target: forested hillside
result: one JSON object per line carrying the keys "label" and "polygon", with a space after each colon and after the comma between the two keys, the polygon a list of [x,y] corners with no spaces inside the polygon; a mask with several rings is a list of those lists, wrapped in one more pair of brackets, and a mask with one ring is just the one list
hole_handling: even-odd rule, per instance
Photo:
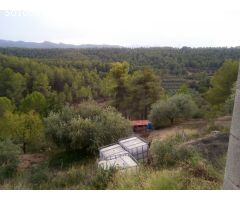
{"label": "forested hillside", "polygon": [[240,48],[191,48],[187,47],[179,48],[161,47],[163,48],[113,48],[93,49],[89,48],[83,49],[32,49],[10,48],[0,48],[0,52],[4,54],[37,59],[48,64],[58,66],[72,66],[78,68],[88,67],[88,68],[92,69],[96,68],[97,71],[106,72],[109,68],[109,63],[114,62],[121,62],[126,61],[134,68],[144,66],[150,66],[159,70],[163,73],[168,73],[178,75],[184,75],[188,72],[200,72],[202,71],[213,72],[220,67],[224,60],[229,59],[237,60],[240,55]]}
{"label": "forested hillside", "polygon": [[[221,163],[225,156],[227,135],[220,135],[224,140],[224,148],[219,144],[221,154],[214,157],[220,164],[219,168],[213,165],[211,159],[194,148],[184,145],[194,139],[208,135],[213,130],[228,131],[226,127],[215,125],[216,118],[231,114],[235,95],[235,83],[237,78],[239,49],[235,48],[199,48],[195,49],[187,48],[176,49],[172,48],[106,49],[33,49],[1,48],[0,53],[0,188],[67,189],[71,188],[84,189],[116,189],[120,188],[161,189],[167,188],[180,189],[199,188],[203,189],[210,188],[215,189],[220,187],[222,179],[222,171],[224,167]],[[139,164],[140,170],[136,175],[126,176],[124,180],[116,171],[101,171],[96,166],[98,150],[102,146],[117,142],[121,138],[130,136],[133,132],[130,121],[136,119],[149,119],[152,123],[155,130],[144,139],[151,141],[156,137],[157,139],[151,147],[149,160],[146,165]],[[197,119],[205,125],[200,129],[184,128],[181,133],[177,130],[173,137],[159,143],[156,131],[168,127],[179,127],[182,123]],[[135,178],[144,182],[141,186],[134,182]],[[27,160],[34,160],[37,164],[26,164]],[[159,178],[156,183],[155,177]]]}

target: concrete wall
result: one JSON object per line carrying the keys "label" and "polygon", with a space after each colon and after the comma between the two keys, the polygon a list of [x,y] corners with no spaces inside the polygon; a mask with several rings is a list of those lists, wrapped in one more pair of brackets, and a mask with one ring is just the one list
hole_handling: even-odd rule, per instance
{"label": "concrete wall", "polygon": [[228,149],[226,166],[225,173],[223,188],[224,189],[232,190],[235,189],[240,189],[240,71],[239,69],[237,84],[235,99],[233,114],[230,132],[229,144]]}

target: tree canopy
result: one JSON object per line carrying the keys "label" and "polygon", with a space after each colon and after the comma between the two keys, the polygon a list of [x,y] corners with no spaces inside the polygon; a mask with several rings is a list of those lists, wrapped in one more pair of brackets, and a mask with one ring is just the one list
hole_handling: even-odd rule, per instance
{"label": "tree canopy", "polygon": [[24,113],[16,113],[6,112],[2,118],[0,120],[0,138],[7,138],[11,139],[17,143],[22,145],[21,146],[24,153],[28,150],[27,149],[28,145],[33,145],[40,142],[40,141],[43,137],[43,124],[41,119],[39,115],[38,114],[31,111],[32,112]]}
{"label": "tree canopy", "polygon": [[197,112],[198,110],[197,106],[193,100],[192,100],[191,96],[182,94],[177,94],[165,100],[161,100],[152,105],[152,107],[149,116],[150,120],[152,121],[155,128],[158,128],[171,125],[174,123],[175,119],[185,119],[193,117]]}
{"label": "tree canopy", "polygon": [[47,103],[45,98],[44,95],[39,92],[36,91],[26,96],[21,103],[20,108],[21,110],[25,112],[30,112],[28,111],[34,110],[39,113],[43,115],[45,112],[47,107]]}
{"label": "tree canopy", "polygon": [[45,120],[46,134],[48,138],[58,146],[66,149],[67,150],[84,150],[91,153],[95,153],[98,148],[104,145],[110,144],[115,142],[119,139],[127,136],[130,132],[130,125],[128,121],[119,113],[114,109],[110,107],[104,108],[100,107],[96,103],[92,102],[86,102],[75,108],[69,107],[65,107],[59,112],[51,112]]}
{"label": "tree canopy", "polygon": [[239,65],[238,67],[238,61],[228,60],[223,63],[223,64],[216,72],[212,78],[211,81],[211,88],[207,91],[206,95],[206,99],[212,104],[214,105],[218,105],[224,103],[231,93],[231,89],[236,81],[237,79]]}
{"label": "tree canopy", "polygon": [[8,111],[12,112],[13,111],[15,107],[13,103],[12,104],[11,100],[6,97],[0,97],[0,117],[2,117],[5,112]]}

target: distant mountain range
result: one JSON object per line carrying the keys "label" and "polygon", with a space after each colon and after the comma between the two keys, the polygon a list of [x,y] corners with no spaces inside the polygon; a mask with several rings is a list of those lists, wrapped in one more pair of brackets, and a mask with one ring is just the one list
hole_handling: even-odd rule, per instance
{"label": "distant mountain range", "polygon": [[8,47],[25,48],[44,48],[48,49],[53,48],[123,48],[122,46],[114,45],[108,45],[102,44],[104,45],[86,44],[76,45],[70,44],[58,43],[54,43],[47,41],[45,41],[41,43],[33,42],[18,41],[2,40],[0,38],[0,47]]}

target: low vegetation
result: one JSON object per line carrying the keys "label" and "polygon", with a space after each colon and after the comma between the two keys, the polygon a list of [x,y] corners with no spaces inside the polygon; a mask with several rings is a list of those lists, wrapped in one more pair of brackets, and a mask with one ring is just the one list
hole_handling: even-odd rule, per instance
{"label": "low vegetation", "polygon": [[17,168],[19,160],[18,161],[18,156],[20,153],[20,147],[14,144],[9,140],[4,140],[6,141],[0,141],[0,184],[4,183],[4,180],[9,179],[14,177],[17,172]]}
{"label": "low vegetation", "polygon": [[[4,180],[1,184],[1,188],[10,189],[220,189],[222,185],[224,164],[220,167],[215,166],[210,162],[209,158],[194,145],[185,145],[186,139],[178,135],[162,141],[154,141],[150,149],[151,157],[148,165],[143,164],[139,165],[139,169],[133,173],[125,173],[114,169],[108,170],[104,170],[98,169],[95,161],[96,157],[87,157],[78,152],[72,153],[68,157],[69,152],[64,152],[51,156],[45,161],[24,170],[16,170],[16,164],[10,169],[11,175],[4,178]],[[224,163],[226,150],[214,158],[220,163]],[[188,137],[187,141],[191,140]],[[13,155],[19,155],[15,153]]]}
{"label": "low vegetation", "polygon": [[[0,189],[7,189],[217,189],[221,188],[227,140],[227,133],[223,139],[212,138],[213,145],[206,146],[204,142],[196,144],[189,142],[210,134],[214,130],[220,130],[221,125],[214,123],[215,119],[220,116],[229,115],[232,111],[235,94],[238,61],[232,60],[225,60],[221,57],[209,57],[208,62],[202,61],[202,56],[219,54],[222,49],[193,49],[183,48],[178,50],[169,48],[159,49],[151,49],[121,50],[102,49],[98,50],[36,50],[0,49],[0,70]],[[138,172],[126,175],[114,169],[107,171],[98,169],[96,164],[98,148],[115,142],[119,139],[130,135],[132,131],[129,120],[140,119],[149,119],[153,124],[155,130],[171,126],[175,127],[181,123],[191,121],[193,117],[208,123],[208,127],[203,131],[197,131],[191,134],[176,134],[171,138],[167,137],[152,141],[151,145],[149,162],[145,164],[140,164]],[[182,85],[176,85],[173,90],[169,89],[161,84],[166,77],[176,77]],[[230,54],[227,58],[236,58],[240,51],[235,49],[232,53],[225,49]],[[29,164],[24,165],[24,156],[29,156]],[[40,160],[30,160],[37,154],[42,156]],[[172,84],[167,81],[163,84]]]}
{"label": "low vegetation", "polygon": [[192,117],[197,113],[198,109],[195,103],[192,99],[191,96],[183,94],[178,94],[174,95],[168,99],[164,100],[160,100],[160,101],[152,105],[152,108],[149,115],[149,119],[152,121],[155,128],[159,128],[168,126],[173,125],[176,119],[187,119]]}
{"label": "low vegetation", "polygon": [[128,136],[130,132],[130,125],[129,121],[122,117],[123,116],[113,108],[109,107],[103,108],[99,106],[95,103],[86,103],[88,102],[82,104],[78,107],[73,108],[69,107],[65,107],[59,112],[55,113],[51,112],[48,117],[44,119],[46,136],[48,138],[55,144],[59,147],[63,148],[67,151],[74,150],[81,150],[87,152],[96,153],[99,147],[116,142],[121,138]]}

